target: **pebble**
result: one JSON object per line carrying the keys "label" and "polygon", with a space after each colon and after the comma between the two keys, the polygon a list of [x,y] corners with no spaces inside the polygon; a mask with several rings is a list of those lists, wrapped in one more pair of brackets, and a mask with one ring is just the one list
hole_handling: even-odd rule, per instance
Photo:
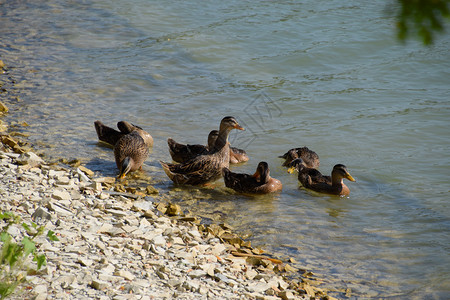
{"label": "pebble", "polygon": [[[29,152],[19,155],[0,151],[0,198],[0,211],[10,211],[21,217],[24,222],[36,222],[43,224],[57,235],[59,241],[50,242],[43,235],[37,238],[39,252],[45,254],[47,261],[46,267],[28,280],[25,295],[16,293],[17,298],[52,299],[256,299],[320,299],[327,296],[303,282],[296,287],[281,273],[276,273],[274,265],[260,258],[258,264],[252,264],[248,258],[232,256],[232,252],[239,250],[239,238],[226,227],[198,225],[191,219],[182,220],[182,210],[178,205],[160,202],[157,193],[150,189],[152,196],[147,198],[119,192],[113,192],[110,178],[96,178],[94,172],[82,166],[66,169],[61,166],[47,164],[36,154]],[[25,234],[21,226],[11,226],[8,231],[17,239]],[[233,244],[224,243],[228,238]]]}

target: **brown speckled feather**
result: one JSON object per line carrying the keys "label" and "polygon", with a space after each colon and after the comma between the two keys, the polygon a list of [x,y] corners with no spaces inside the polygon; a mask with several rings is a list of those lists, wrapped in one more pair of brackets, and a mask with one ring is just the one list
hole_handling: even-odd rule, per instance
{"label": "brown speckled feather", "polygon": [[355,181],[353,177],[348,173],[346,166],[339,164],[335,165],[330,176],[323,175],[321,172],[316,169],[306,167],[302,159],[299,158],[294,160],[289,164],[290,170],[294,169],[298,171],[298,179],[303,187],[319,192],[324,193],[338,195],[348,195],[350,192],[349,188],[344,184],[343,179],[347,179],[351,181]]}
{"label": "brown speckled feather", "polygon": [[232,172],[227,168],[223,168],[223,174],[224,180],[226,187],[230,188],[238,192],[245,193],[252,193],[261,194],[274,192],[282,190],[282,185],[280,181],[276,179],[270,177],[269,172],[268,164],[265,162],[259,162],[256,173],[252,175],[240,173],[236,173]]}
{"label": "brown speckled feather", "polygon": [[222,119],[220,126],[219,135],[214,144],[214,147],[206,154],[197,156],[181,164],[172,164],[159,161],[168,177],[175,183],[182,184],[199,185],[214,181],[222,176],[222,169],[229,166],[230,154],[228,139],[229,134],[232,129],[244,130],[233,117],[226,117]]}
{"label": "brown speckled feather", "polygon": [[288,166],[290,162],[298,158],[301,158],[306,166],[309,168],[319,168],[320,164],[319,155],[318,157],[317,153],[311,150],[307,147],[298,147],[300,148],[295,148],[291,149],[281,156],[279,157],[284,159],[286,159],[285,160],[282,165],[284,166]]}

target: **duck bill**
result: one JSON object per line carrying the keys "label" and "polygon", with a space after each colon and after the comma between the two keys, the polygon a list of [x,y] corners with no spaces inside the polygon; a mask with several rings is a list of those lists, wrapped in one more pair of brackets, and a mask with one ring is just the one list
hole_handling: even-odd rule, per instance
{"label": "duck bill", "polygon": [[295,167],[291,167],[287,169],[287,172],[291,174],[295,171]]}
{"label": "duck bill", "polygon": [[240,130],[244,130],[246,129],[238,124],[237,124],[233,127],[236,129]]}
{"label": "duck bill", "polygon": [[346,178],[351,181],[354,182],[356,182],[356,180],[348,173],[346,173]]}

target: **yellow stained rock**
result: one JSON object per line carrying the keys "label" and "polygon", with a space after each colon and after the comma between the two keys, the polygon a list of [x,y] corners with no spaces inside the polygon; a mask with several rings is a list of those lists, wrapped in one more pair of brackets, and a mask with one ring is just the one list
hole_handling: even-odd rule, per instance
{"label": "yellow stained rock", "polygon": [[9,136],[2,136],[2,143],[11,147],[11,148],[15,148],[13,147],[18,146],[18,142]]}
{"label": "yellow stained rock", "polygon": [[94,177],[94,172],[91,170],[83,166],[79,166],[78,168],[82,171],[88,176],[92,178],[93,175]]}
{"label": "yellow stained rock", "polygon": [[175,204],[169,204],[167,208],[166,213],[167,214],[170,216],[175,216],[180,214],[181,212],[181,207],[179,205]]}
{"label": "yellow stained rock", "polygon": [[8,107],[2,102],[0,100],[0,113],[5,113],[9,111]]}

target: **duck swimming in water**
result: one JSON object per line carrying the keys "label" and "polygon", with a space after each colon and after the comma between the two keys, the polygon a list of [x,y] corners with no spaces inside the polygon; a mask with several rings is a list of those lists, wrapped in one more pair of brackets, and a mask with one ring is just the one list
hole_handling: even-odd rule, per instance
{"label": "duck swimming in water", "polygon": [[240,126],[235,118],[230,116],[222,119],[220,125],[219,134],[211,150],[206,154],[200,155],[180,164],[173,164],[160,161],[161,164],[166,174],[174,183],[179,184],[202,185],[219,179],[222,175],[222,170],[224,167],[228,168],[230,160],[230,149],[228,139],[229,134],[232,129],[244,130],[244,128]]}
{"label": "duck swimming in water", "polygon": [[282,190],[282,185],[280,181],[274,178],[270,177],[270,173],[269,168],[267,162],[260,162],[257,167],[256,171],[253,175],[238,173],[231,172],[228,168],[224,168],[222,172],[224,178],[225,186],[234,190],[241,193],[262,194],[270,193],[280,191]]}
{"label": "duck swimming in water", "polygon": [[288,166],[289,166],[288,172],[291,173],[295,170],[299,171],[298,172],[298,179],[304,188],[313,190],[317,192],[336,195],[345,196],[349,195],[350,191],[348,187],[344,184],[343,179],[347,179],[354,182],[355,180],[350,174],[344,164],[338,164],[334,166],[330,176],[326,176],[321,174],[317,169],[311,168],[306,167],[305,163],[301,158],[297,158],[291,162]]}
{"label": "duck swimming in water", "polygon": [[318,168],[320,164],[319,157],[316,152],[313,151],[306,147],[302,147],[298,148],[295,148],[291,149],[281,156],[278,157],[285,159],[285,160],[282,165],[286,167],[290,164],[290,162],[298,158],[302,159],[306,167],[311,168]]}
{"label": "duck swimming in water", "polygon": [[[168,140],[169,151],[173,161],[177,162],[182,163],[197,156],[207,154],[214,146],[216,140],[219,134],[219,130],[212,130],[208,136],[208,141],[207,146],[202,145],[198,144],[184,144],[178,143],[170,137]],[[250,160],[249,159],[245,151],[241,149],[234,147],[230,147],[230,163],[235,164],[243,162]]]}

